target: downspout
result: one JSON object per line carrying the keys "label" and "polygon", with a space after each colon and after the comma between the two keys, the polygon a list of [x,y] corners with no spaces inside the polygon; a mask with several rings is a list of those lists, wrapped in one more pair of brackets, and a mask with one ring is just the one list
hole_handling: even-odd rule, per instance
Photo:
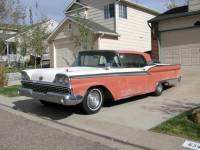
{"label": "downspout", "polygon": [[117,4],[120,4],[118,3],[122,0],[117,0],[115,3],[115,11],[114,24],[114,30],[117,34],[117,14],[118,16],[117,11],[117,6],[116,8]]}
{"label": "downspout", "polygon": [[56,48],[54,43],[54,39],[52,42],[53,48],[53,67],[56,68],[57,66],[57,62],[56,57],[57,59],[56,54]]}
{"label": "downspout", "polygon": [[151,27],[150,22],[147,22],[148,26],[152,29],[152,25]]}

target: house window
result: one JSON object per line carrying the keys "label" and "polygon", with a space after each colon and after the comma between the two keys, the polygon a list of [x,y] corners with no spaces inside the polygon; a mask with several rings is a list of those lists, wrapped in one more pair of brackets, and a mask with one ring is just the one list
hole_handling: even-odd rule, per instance
{"label": "house window", "polygon": [[113,18],[115,15],[115,9],[114,4],[107,4],[109,5],[105,5],[104,8],[104,18],[106,19]]}
{"label": "house window", "polygon": [[124,4],[119,4],[119,17],[127,19],[127,6]]}
{"label": "house window", "polygon": [[68,31],[71,31],[72,29],[72,24],[70,22],[68,25]]}

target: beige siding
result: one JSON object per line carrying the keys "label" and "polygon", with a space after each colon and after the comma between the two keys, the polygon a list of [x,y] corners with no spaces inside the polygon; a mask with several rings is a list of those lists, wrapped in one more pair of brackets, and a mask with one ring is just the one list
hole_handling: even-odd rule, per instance
{"label": "beige siding", "polygon": [[189,0],[189,11],[191,12],[192,11],[196,11],[200,10],[200,0]]}
{"label": "beige siding", "polygon": [[54,54],[53,49],[54,51],[53,47],[53,43],[51,41],[49,44],[48,42],[48,46],[50,57],[50,67],[54,67]]}
{"label": "beige siding", "polygon": [[[51,56],[51,66],[54,67],[65,67],[70,65],[74,60],[74,54],[76,50],[75,46],[74,45],[71,36],[77,34],[77,25],[70,21],[66,21],[60,28],[56,35],[55,34],[54,39],[50,44],[49,42],[49,47],[51,52],[53,56],[52,58]],[[68,27],[69,23],[72,25],[72,29],[70,31]]]}
{"label": "beige siding", "polygon": [[[55,36],[54,40],[55,38],[55,40],[65,38],[70,38],[73,34],[77,33],[77,25],[74,23],[70,21],[66,21],[64,24],[59,30]],[[72,29],[70,30],[68,29],[68,25],[71,24],[72,25]]]}
{"label": "beige siding", "polygon": [[112,30],[114,30],[114,18],[106,19],[104,19],[104,6],[108,4],[113,3],[116,1],[114,0],[82,0],[82,4],[83,3],[89,6],[89,8],[87,12],[87,18],[106,27]]}
{"label": "beige siding", "polygon": [[147,21],[156,16],[151,14],[150,14],[137,8],[128,6],[128,19],[119,18],[118,11],[118,4],[116,7],[116,15],[117,19],[116,24],[116,32],[119,33],[120,36],[117,41],[116,39],[114,40],[111,38],[106,37],[108,38],[101,39],[101,49],[124,49],[142,51],[147,51],[151,50],[151,33],[150,28],[147,23]]}
{"label": "beige siding", "polygon": [[54,43],[56,51],[56,67],[64,67],[68,66],[72,64],[74,60],[75,50],[75,48],[73,44],[70,40],[66,39],[62,39],[54,41]]}
{"label": "beige siding", "polygon": [[161,21],[159,23],[159,31],[168,30],[181,28],[190,27],[194,26],[195,22],[200,20],[200,15],[197,15],[193,16],[184,17],[173,19]]}

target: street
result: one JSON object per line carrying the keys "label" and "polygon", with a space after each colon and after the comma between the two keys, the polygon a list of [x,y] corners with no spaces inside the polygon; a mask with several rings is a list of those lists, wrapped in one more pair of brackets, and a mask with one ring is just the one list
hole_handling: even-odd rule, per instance
{"label": "street", "polygon": [[103,145],[93,142],[90,141],[83,138],[68,134],[60,131],[40,124],[26,119],[7,112],[0,109],[0,150],[65,150],[99,150],[111,150],[111,148],[109,148]]}

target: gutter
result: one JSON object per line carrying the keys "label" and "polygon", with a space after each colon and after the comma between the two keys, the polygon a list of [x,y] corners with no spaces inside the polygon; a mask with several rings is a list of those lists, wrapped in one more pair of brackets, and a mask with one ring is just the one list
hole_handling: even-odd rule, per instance
{"label": "gutter", "polygon": [[65,12],[66,15],[74,12],[79,11],[86,9],[88,9],[88,7],[81,7],[83,8],[79,8],[69,11]]}
{"label": "gutter", "polygon": [[121,36],[117,33],[112,33],[106,32],[98,31],[93,33],[98,34],[100,34],[104,36],[104,35],[108,35],[120,37]]}
{"label": "gutter", "polygon": [[164,20],[178,18],[183,17],[196,15],[200,15],[200,11],[197,11],[193,12],[187,12],[174,14],[168,15],[159,16],[152,19],[148,21],[149,23],[154,22],[156,22]]}

